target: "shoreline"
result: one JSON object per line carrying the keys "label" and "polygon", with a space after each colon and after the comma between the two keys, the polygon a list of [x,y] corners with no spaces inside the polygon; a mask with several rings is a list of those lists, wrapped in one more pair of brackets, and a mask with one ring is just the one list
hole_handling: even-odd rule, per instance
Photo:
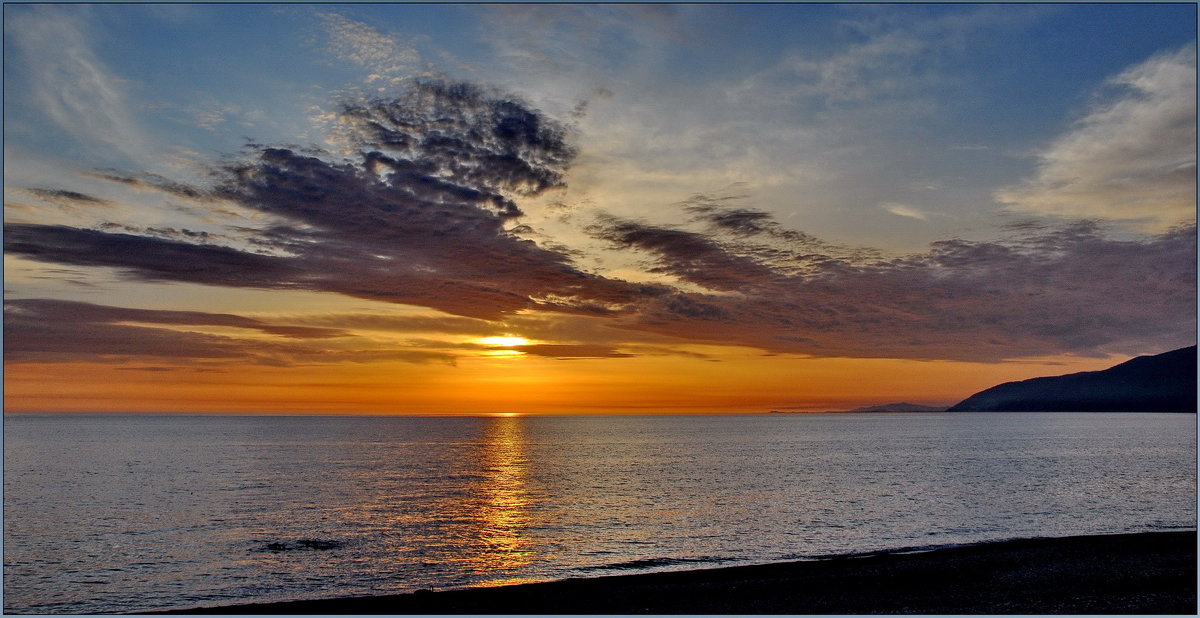
{"label": "shoreline", "polygon": [[1193,530],[1009,540],[923,550],[906,549],[790,562],[618,575],[491,587],[389,595],[229,605],[143,613],[160,614],[834,614],[863,613],[958,614],[1196,614],[1197,610],[1197,532]]}

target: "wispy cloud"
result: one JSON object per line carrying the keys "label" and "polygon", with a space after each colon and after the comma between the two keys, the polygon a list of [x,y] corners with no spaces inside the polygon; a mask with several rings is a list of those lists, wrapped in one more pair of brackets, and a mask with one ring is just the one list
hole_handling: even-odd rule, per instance
{"label": "wispy cloud", "polygon": [[335,13],[319,13],[328,34],[330,51],[338,58],[355,63],[368,71],[367,82],[390,81],[411,73],[420,63],[420,54],[413,46],[402,41],[396,36],[382,33],[372,26]]}
{"label": "wispy cloud", "polygon": [[581,71],[594,75],[615,75],[618,69],[630,68],[656,57],[666,42],[682,34],[679,17],[682,7],[667,5],[607,5],[557,4],[539,5],[499,4],[486,7],[487,32],[483,33],[494,49],[511,64],[534,73],[548,71]]}
{"label": "wispy cloud", "polygon": [[770,269],[750,258],[737,255],[725,250],[718,242],[699,233],[604,217],[592,230],[595,237],[612,242],[618,249],[641,249],[659,257],[649,268],[649,272],[670,274],[679,280],[697,285],[706,290],[721,291],[744,290],[754,282],[770,277]]}
{"label": "wispy cloud", "polygon": [[813,106],[835,114],[848,110],[887,109],[892,113],[929,112],[933,104],[929,91],[947,86],[941,70],[948,55],[960,52],[968,38],[982,31],[1022,20],[1025,10],[1015,9],[1002,13],[994,7],[976,7],[950,12],[933,19],[909,19],[903,13],[878,8],[862,10],[850,6],[842,22],[842,30],[853,33],[855,42],[829,51],[802,48],[789,52],[775,65],[751,75],[729,93],[737,100],[756,104]]}
{"label": "wispy cloud", "polygon": [[1117,95],[1094,107],[1072,130],[1056,139],[1039,154],[1040,165],[1036,175],[1022,184],[1002,189],[995,198],[1014,210],[1075,218],[1097,218],[1142,222],[1158,228],[1194,220],[1196,204],[1196,53],[1194,45],[1156,56],[1126,70],[1111,79],[1109,86],[1120,90]]}
{"label": "wispy cloud", "polygon": [[215,104],[207,107],[190,110],[194,119],[194,123],[199,127],[209,131],[215,131],[228,123],[232,117],[239,114],[240,110],[237,106],[230,104]]}
{"label": "wispy cloud", "polygon": [[141,163],[149,163],[149,140],[131,112],[122,80],[109,69],[94,50],[93,34],[80,9],[41,4],[13,11],[5,29],[30,74],[30,91],[45,115],[66,132],[84,141],[89,147],[114,149]]}
{"label": "wispy cloud", "polygon": [[620,351],[610,346],[581,344],[535,344],[533,345],[516,346],[512,348],[523,353],[565,360],[570,359],[605,358],[632,358],[635,354]]}
{"label": "wispy cloud", "polygon": [[293,338],[306,339],[313,338],[318,339],[345,336],[347,332],[335,329],[300,326],[281,326],[242,316],[193,311],[152,310],[106,306],[89,303],[56,300],[34,299],[9,300],[5,305],[7,316],[24,316],[35,315],[41,320],[87,322],[137,322],[170,325],[219,326],[259,331],[263,333]]}
{"label": "wispy cloud", "polygon": [[70,203],[90,205],[111,205],[111,201],[74,191],[58,189],[34,188],[28,188],[26,191],[42,199],[49,201],[63,203]]}
{"label": "wispy cloud", "polygon": [[920,209],[909,205],[895,202],[889,202],[879,205],[882,209],[898,216],[920,220],[924,221],[928,219],[927,213]]}

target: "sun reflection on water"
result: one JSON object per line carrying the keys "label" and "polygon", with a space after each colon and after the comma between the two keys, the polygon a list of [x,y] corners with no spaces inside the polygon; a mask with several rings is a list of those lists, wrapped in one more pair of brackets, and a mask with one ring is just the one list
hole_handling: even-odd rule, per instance
{"label": "sun reflection on water", "polygon": [[511,571],[530,564],[533,560],[532,543],[527,530],[532,521],[529,512],[531,500],[528,489],[528,462],[526,458],[525,429],[524,419],[519,416],[497,416],[486,420],[483,443],[480,452],[480,482],[475,519],[478,523],[479,550],[470,560],[477,569],[496,576],[497,581],[511,581]]}

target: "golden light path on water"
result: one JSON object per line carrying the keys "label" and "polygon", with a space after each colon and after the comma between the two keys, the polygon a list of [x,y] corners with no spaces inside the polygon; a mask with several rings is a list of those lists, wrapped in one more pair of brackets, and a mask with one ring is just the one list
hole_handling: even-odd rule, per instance
{"label": "golden light path on water", "polygon": [[[527,487],[528,477],[525,429],[523,419],[517,414],[502,414],[487,419],[484,432],[484,442],[480,451],[480,470],[483,480],[479,489],[478,511],[474,519],[479,522],[478,536],[482,551],[471,557],[470,561],[479,571],[501,573],[517,569],[531,563],[535,557],[527,530],[532,521],[529,513],[530,499]],[[516,577],[500,577],[485,581],[485,585],[500,585],[532,580]]]}
{"label": "golden light path on water", "polygon": [[[387,455],[359,473],[382,476],[386,480],[415,483],[405,491],[385,491],[359,503],[348,502],[339,509],[346,524],[374,529],[395,542],[390,548],[396,565],[415,559],[424,562],[430,573],[442,571],[448,565],[456,565],[441,578],[450,586],[489,586],[538,581],[538,577],[517,575],[534,563],[551,557],[529,532],[536,523],[533,514],[537,496],[529,490],[530,456],[527,432],[528,418],[516,413],[499,413],[473,419],[477,433],[464,439],[453,439],[462,457],[410,461],[404,450],[386,450]],[[419,445],[432,438],[418,434],[406,437],[399,446]],[[456,582],[455,571],[471,575]],[[393,464],[397,471],[394,475],[388,471]],[[353,485],[371,482],[363,478]],[[423,544],[412,539],[426,538]]]}

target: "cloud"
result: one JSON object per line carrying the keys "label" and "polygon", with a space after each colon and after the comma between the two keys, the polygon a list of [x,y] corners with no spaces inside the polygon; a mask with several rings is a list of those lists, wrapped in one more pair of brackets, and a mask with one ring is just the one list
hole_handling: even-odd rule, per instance
{"label": "cloud", "polygon": [[106,266],[122,269],[128,277],[148,281],[182,281],[212,285],[269,288],[294,287],[288,280],[298,276],[301,271],[293,264],[281,258],[243,251],[223,246],[162,239],[134,234],[116,233],[54,225],[24,224],[11,224],[4,227],[4,246],[6,252],[25,256],[33,260],[82,266]]}
{"label": "cloud", "polygon": [[25,191],[44,200],[60,204],[65,203],[70,203],[88,205],[110,205],[114,202],[90,195],[74,191],[58,189],[36,188],[27,188]]}
{"label": "cloud", "polygon": [[486,197],[511,216],[520,213],[499,194],[506,190],[527,196],[564,185],[561,177],[576,155],[567,126],[546,117],[513,96],[469,83],[431,80],[414,83],[403,97],[347,102],[341,110],[342,140],[367,154],[364,164],[374,172],[386,175],[415,189],[422,183],[438,181],[423,189],[448,191],[463,199],[477,199],[479,188],[490,192]]}
{"label": "cloud", "polygon": [[209,131],[215,131],[229,120],[230,116],[239,112],[239,108],[233,105],[226,104],[222,105],[218,105],[205,109],[195,109],[190,111],[194,117],[194,121],[197,126]]}
{"label": "cloud", "polygon": [[[262,216],[256,229],[233,224],[218,234],[165,226],[100,225],[93,229],[26,223],[5,226],[5,251],[30,259],[64,265],[116,267],[130,280],[187,282],[221,286],[324,291],[363,299],[431,308],[454,315],[440,332],[489,335],[510,331],[548,343],[525,351],[552,357],[619,357],[635,349],[624,344],[700,342],[756,347],[769,352],[832,356],[986,360],[1069,353],[1150,353],[1195,342],[1195,226],[1187,226],[1140,238],[1112,239],[1096,224],[1015,227],[1003,241],[945,240],[920,253],[898,256],[839,246],[782,226],[771,214],[742,205],[742,193],[696,194],[676,205],[682,225],[666,225],[610,215],[598,216],[587,232],[615,248],[644,258],[646,269],[670,283],[639,284],[582,270],[567,252],[518,237],[519,201],[561,188],[576,153],[569,128],[510,95],[474,84],[418,81],[394,99],[346,101],[338,123],[345,154],[252,144],[247,155],[218,169],[213,187],[191,187],[144,174],[100,173],[111,181],[221,209],[230,205]],[[340,347],[335,355],[312,347],[316,341],[341,342],[320,328],[439,331],[435,325],[414,319],[360,317],[355,327],[332,316],[288,324],[289,332],[258,322],[177,312],[146,315],[136,321],[162,325],[207,319],[201,325],[251,329],[282,338],[270,355],[199,333],[188,341],[200,355],[241,353],[282,362],[392,359],[403,350]],[[157,346],[165,328],[143,332],[98,309],[76,306],[113,345],[123,336]],[[37,325],[26,322],[14,332],[19,344]],[[441,342],[423,352],[453,359]]]}
{"label": "cloud", "polygon": [[[387,348],[327,347],[326,340],[350,337],[350,333],[340,329],[273,323],[243,316],[192,311],[148,310],[51,299],[6,300],[4,308],[4,354],[6,362],[63,362],[68,361],[121,362],[133,359],[171,359],[181,364],[227,362],[283,366],[307,363],[398,361],[407,362],[454,362],[454,356],[444,352]],[[274,337],[265,339],[218,335],[170,327],[221,327],[253,331]]]}
{"label": "cloud", "polygon": [[723,293],[690,292],[658,295],[614,320],[623,328],[719,343],[750,345],[769,351],[834,356],[977,360],[982,361],[1051,354],[1146,353],[1189,344],[1195,338],[1195,226],[1188,226],[1139,240],[1117,240],[1105,236],[1096,225],[1084,223],[1049,230],[1034,228],[1000,242],[953,240],[934,243],[928,252],[883,260],[804,255],[805,268],[745,267],[736,256],[755,252],[728,241],[718,245],[697,234],[626,221],[612,221],[598,236],[624,239],[655,256],[659,269],[690,283],[707,284]]}
{"label": "cloud", "polygon": [[69,321],[78,323],[101,322],[108,323],[131,322],[172,325],[219,326],[255,330],[268,334],[300,339],[319,339],[346,336],[346,332],[338,329],[275,325],[242,316],[192,311],[151,310],[116,307],[71,301],[42,299],[18,299],[5,302],[6,316],[35,316],[40,320]]}
{"label": "cloud", "polygon": [[609,346],[580,344],[535,344],[531,345],[515,346],[511,349],[528,354],[559,359],[620,358],[627,358],[634,357],[634,354],[619,351]]}
{"label": "cloud", "polygon": [[603,217],[600,223],[592,228],[594,237],[609,241],[620,249],[636,248],[650,252],[657,257],[656,263],[649,268],[649,272],[670,274],[679,279],[714,291],[730,291],[743,290],[757,281],[769,276],[770,270],[752,259],[732,254],[721,247],[716,241],[698,233]]}
{"label": "cloud", "polygon": [[398,316],[367,314],[290,315],[287,319],[292,323],[300,325],[312,325],[334,327],[359,331],[403,332],[434,332],[446,334],[459,334],[485,336],[501,334],[496,324],[488,320],[440,315],[420,316]]}
{"label": "cloud", "polygon": [[[6,362],[50,362],[86,359],[97,360],[112,360],[134,358],[170,358],[189,361],[223,359],[268,361],[269,357],[262,354],[266,345],[252,351],[232,338],[193,332],[183,332],[162,328],[150,328],[119,323],[124,309],[40,299],[5,302],[4,353]],[[151,311],[134,310],[143,320],[171,324],[179,324],[177,316],[154,320]],[[193,317],[192,323],[202,320]]]}
{"label": "cloud", "polygon": [[506,65],[518,67],[536,75],[563,71],[593,75],[617,75],[621,69],[656,60],[664,41],[680,37],[679,6],[554,4],[536,5],[510,4],[495,4],[486,7],[487,29],[483,36],[492,44],[495,55],[504,58]]}
{"label": "cloud", "polygon": [[4,230],[6,251],[36,260],[84,266],[116,266],[132,279],[188,282],[227,286],[328,291],[368,299],[425,306],[464,316],[493,319],[525,308],[602,314],[627,301],[644,288],[578,271],[566,256],[508,234],[505,224],[521,214],[513,198],[537,194],[561,185],[563,173],[575,154],[564,126],[535,112],[516,98],[465,83],[419,82],[398,99],[347,101],[342,107],[340,140],[354,151],[348,158],[276,147],[254,146],[250,155],[218,171],[219,182],[210,189],[191,187],[146,174],[98,173],[107,180],[196,200],[227,203],[268,216],[270,222],[260,229],[231,228],[243,236],[241,243],[225,243],[175,230],[164,238],[160,232],[105,226],[95,229],[33,224],[10,225]]}
{"label": "cloud", "polygon": [[166,193],[191,200],[207,200],[212,199],[212,195],[202,189],[168,179],[158,174],[143,172],[137,175],[124,174],[114,171],[91,171],[83,175],[89,177],[125,185],[137,189]]}
{"label": "cloud", "polygon": [[149,148],[146,136],[132,115],[120,79],[110,71],[93,49],[93,36],[81,10],[44,5],[20,8],[7,19],[5,30],[30,73],[29,94],[35,99],[43,113],[63,130],[95,147],[112,148],[144,163]]}
{"label": "cloud", "polygon": [[800,105],[835,114],[866,111],[885,113],[926,113],[933,109],[932,91],[948,86],[942,68],[950,54],[960,53],[966,41],[984,31],[1024,19],[1023,11],[1017,8],[1002,12],[993,7],[973,7],[932,18],[925,15],[913,20],[902,12],[849,6],[840,27],[851,42],[830,52],[808,47],[787,53],[773,66],[750,75],[729,92],[735,101],[756,105]]}
{"label": "cloud", "polygon": [[46,221],[51,217],[58,217],[65,221],[77,221],[83,218],[100,213],[107,217],[113,214],[116,202],[89,194],[71,190],[33,187],[14,190],[10,193],[23,193],[37,200],[29,203],[12,200],[4,202],[4,219],[6,224],[13,224],[31,221]]}
{"label": "cloud", "polygon": [[997,191],[995,198],[1013,210],[1073,218],[1098,218],[1139,222],[1158,228],[1195,220],[1196,166],[1196,54],[1194,44],[1178,50],[1159,54],[1114,76],[1108,84],[1120,93],[1093,108],[1072,130],[1056,139],[1039,154],[1040,165],[1036,175],[1023,183]]}
{"label": "cloud", "polygon": [[416,49],[393,36],[385,35],[369,25],[356,21],[335,13],[320,13],[319,15],[328,33],[330,51],[338,58],[352,62],[370,71],[367,82],[393,79],[409,73],[420,61],[420,56]]}
{"label": "cloud", "polygon": [[895,202],[888,202],[880,205],[882,209],[898,216],[916,219],[924,221],[927,220],[927,213],[915,207]]}

